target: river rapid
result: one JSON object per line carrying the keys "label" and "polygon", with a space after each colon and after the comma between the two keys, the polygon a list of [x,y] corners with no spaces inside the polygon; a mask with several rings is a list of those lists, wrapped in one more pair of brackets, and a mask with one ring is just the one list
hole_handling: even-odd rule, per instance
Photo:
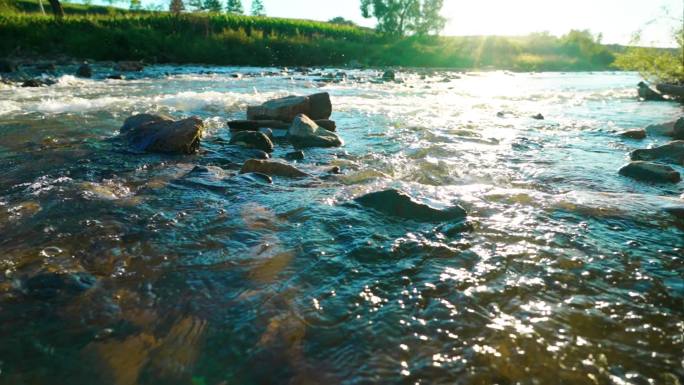
{"label": "river rapid", "polygon": [[[662,209],[684,203],[684,184],[649,184],[622,177],[617,172],[632,150],[666,143],[668,138],[651,136],[642,141],[620,138],[617,132],[677,119],[683,112],[679,104],[636,100],[636,73],[489,73],[399,72],[400,82],[371,82],[380,75],[377,71],[348,70],[334,82],[322,81],[325,74],[286,72],[281,69],[174,66],[152,66],[126,80],[84,79],[58,73],[55,86],[28,88],[0,85],[0,384],[195,384],[679,384],[684,376],[684,223]],[[234,175],[250,154],[229,144],[228,120],[243,119],[246,106],[289,94],[309,94],[329,91],[343,148],[306,150],[305,160],[290,163],[317,176],[300,179],[274,178],[273,184]],[[165,112],[177,117],[200,116],[206,127],[199,153],[185,157],[131,152],[116,136],[124,118],[143,112]],[[468,212],[468,224],[457,229],[442,223],[421,223],[393,217],[350,203],[360,194],[394,187],[438,208],[460,203]],[[293,148],[280,141],[272,157],[281,158]],[[213,173],[190,173],[196,165],[219,166]],[[338,165],[339,176],[318,172]],[[540,112],[545,120],[530,118]]]}

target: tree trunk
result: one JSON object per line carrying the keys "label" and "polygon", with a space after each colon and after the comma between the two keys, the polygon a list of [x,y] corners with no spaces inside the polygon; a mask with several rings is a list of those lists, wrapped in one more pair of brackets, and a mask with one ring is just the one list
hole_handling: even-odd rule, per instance
{"label": "tree trunk", "polygon": [[39,7],[42,14],[43,15],[45,15],[45,9],[44,11],[43,1],[41,0],[39,0]]}
{"label": "tree trunk", "polygon": [[62,18],[64,15],[64,11],[59,1],[60,0],[49,0],[54,15],[58,18]]}

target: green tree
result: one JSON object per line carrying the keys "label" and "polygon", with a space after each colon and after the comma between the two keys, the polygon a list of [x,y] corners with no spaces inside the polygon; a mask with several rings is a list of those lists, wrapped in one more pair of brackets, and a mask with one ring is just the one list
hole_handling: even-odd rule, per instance
{"label": "green tree", "polygon": [[331,19],[328,22],[332,24],[343,25],[352,26],[356,26],[356,25],[353,21],[345,19],[345,18],[339,16]]}
{"label": "green tree", "polygon": [[251,7],[251,15],[256,16],[264,16],[266,15],[264,6],[262,0],[252,0]]}
{"label": "green tree", "polygon": [[169,9],[171,13],[178,15],[179,14],[186,9],[185,8],[185,7],[182,0],[171,0]]}
{"label": "green tree", "polygon": [[361,9],[362,15],[366,18],[375,17],[378,21],[377,29],[381,32],[400,36],[411,33],[420,34],[439,33],[444,27],[446,23],[446,19],[440,15],[444,0],[361,0]]}
{"label": "green tree", "polygon": [[244,14],[244,11],[243,6],[241,0],[228,0],[227,4],[226,11],[230,13],[240,14]]}
{"label": "green tree", "polygon": [[219,1],[221,0],[204,0],[203,7],[203,9],[208,10],[206,11],[212,12],[219,13],[223,11],[223,4]]}

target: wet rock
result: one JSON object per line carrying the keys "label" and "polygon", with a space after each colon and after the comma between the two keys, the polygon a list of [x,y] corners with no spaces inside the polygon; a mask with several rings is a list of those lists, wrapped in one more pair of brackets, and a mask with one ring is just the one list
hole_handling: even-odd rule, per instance
{"label": "wet rock", "polygon": [[333,174],[337,174],[335,175],[341,174],[341,170],[339,166],[334,166],[328,170],[328,173]]}
{"label": "wet rock", "polygon": [[277,120],[237,120],[233,121],[230,121],[227,123],[230,129],[234,131],[257,131],[262,128],[281,129],[286,129],[289,127],[289,123]]}
{"label": "wet rock", "polygon": [[0,60],[0,73],[9,73],[17,71],[18,67],[17,66],[13,61],[7,60]]}
{"label": "wet rock", "polygon": [[320,120],[315,120],[315,123],[319,126],[329,131],[336,131],[336,122],[332,120],[326,119],[318,119]]}
{"label": "wet rock", "polygon": [[107,76],[106,79],[113,80],[124,80],[124,76],[120,74],[112,74]]}
{"label": "wet rock", "polygon": [[388,70],[384,72],[382,76],[382,80],[387,81],[392,81],[396,80],[396,75],[395,71],[391,70]]}
{"label": "wet rock", "polygon": [[666,95],[678,99],[684,98],[684,85],[668,84],[659,84],[655,87],[661,94]]}
{"label": "wet rock", "polygon": [[253,173],[258,173],[265,174],[270,176],[291,177],[295,178],[300,177],[306,177],[310,175],[288,164],[275,161],[259,160],[255,159],[251,159],[246,161],[240,171],[240,174]]}
{"label": "wet rock", "polygon": [[665,211],[679,219],[684,219],[684,206],[669,206],[664,209]]}
{"label": "wet rock", "polygon": [[258,132],[265,135],[272,141],[274,140],[274,138],[273,131],[269,128],[263,127],[258,130]]}
{"label": "wet rock", "polygon": [[116,71],[125,72],[139,72],[143,70],[144,68],[144,64],[140,62],[136,61],[123,61],[117,63],[114,68]]}
{"label": "wet rock", "polygon": [[292,144],[298,147],[332,147],[341,146],[343,143],[342,139],[336,134],[320,127],[306,115],[298,115],[294,120],[288,131],[288,138]]}
{"label": "wet rock", "polygon": [[646,127],[645,130],[650,137],[650,135],[669,136],[673,136],[674,125],[677,122],[673,121],[659,124],[653,124]]}
{"label": "wet rock", "polygon": [[674,139],[679,140],[684,140],[684,117],[677,120],[674,125],[672,135]]}
{"label": "wet rock", "polygon": [[85,63],[80,66],[79,67],[76,72],[76,76],[84,78],[91,78],[93,74],[93,73],[92,69],[90,65],[86,63]]}
{"label": "wet rock", "polygon": [[666,100],[661,94],[657,92],[650,88],[647,84],[643,82],[638,82],[638,95],[640,99],[647,101],[662,101]]}
{"label": "wet rock", "polygon": [[51,85],[55,83],[54,81],[48,81],[41,79],[31,79],[24,81],[21,86],[24,87],[39,87]]}
{"label": "wet rock", "polygon": [[163,120],[159,121],[152,121],[130,128],[123,134],[127,140],[130,146],[139,151],[143,151],[174,154],[192,154],[198,150],[203,127],[203,123],[201,119],[197,117],[192,117],[176,121]]}
{"label": "wet rock", "polygon": [[230,144],[234,145],[238,145],[249,148],[258,149],[267,152],[272,152],[274,148],[273,142],[264,134],[260,132],[248,131],[239,131],[241,132],[234,133],[231,138]]}
{"label": "wet rock", "polygon": [[319,93],[308,96],[290,96],[268,101],[259,106],[248,106],[247,111],[247,116],[249,120],[276,120],[290,122],[299,114],[304,114],[314,119],[328,119],[332,112],[332,105],[328,93]]}
{"label": "wet rock", "polygon": [[656,163],[641,161],[634,161],[622,167],[619,171],[619,174],[628,177],[638,180],[651,182],[664,183],[678,183],[681,179],[680,174],[675,170],[672,167]]}
{"label": "wet rock", "polygon": [[642,139],[646,138],[646,130],[642,129],[635,129],[631,130],[628,130],[620,133],[619,135],[622,137],[632,139]]}
{"label": "wet rock", "polygon": [[389,189],[364,195],[355,199],[355,201],[365,207],[374,209],[384,214],[413,220],[426,222],[439,221],[462,220],[467,216],[466,210],[459,206],[455,206],[447,209],[438,209],[416,201],[411,197],[405,193],[394,189]]}
{"label": "wet rock", "polygon": [[166,121],[173,121],[173,118],[167,115],[161,114],[150,114],[144,113],[140,114],[134,115],[126,119],[124,123],[120,129],[120,133],[125,133],[131,129],[148,123]]}
{"label": "wet rock", "polygon": [[285,155],[285,159],[292,160],[303,160],[305,157],[305,155],[303,151],[299,150],[298,151],[290,152],[286,154]]}
{"label": "wet rock", "polygon": [[676,141],[672,141],[664,145],[658,147],[647,149],[638,149],[631,152],[630,156],[632,160],[653,160],[669,162],[677,164],[684,165],[684,140],[678,140]]}
{"label": "wet rock", "polygon": [[537,120],[543,120],[545,119],[543,115],[540,113],[537,114],[532,116],[531,118]]}
{"label": "wet rock", "polygon": [[238,175],[238,178],[250,181],[251,182],[263,183],[272,184],[273,182],[272,178],[268,175],[262,173],[252,172],[250,173],[246,173]]}
{"label": "wet rock", "polygon": [[93,275],[84,272],[76,273],[41,273],[30,278],[25,281],[25,287],[28,295],[35,298],[42,299],[51,299],[56,297],[65,295],[70,296],[74,296],[86,291],[94,286],[97,280]]}

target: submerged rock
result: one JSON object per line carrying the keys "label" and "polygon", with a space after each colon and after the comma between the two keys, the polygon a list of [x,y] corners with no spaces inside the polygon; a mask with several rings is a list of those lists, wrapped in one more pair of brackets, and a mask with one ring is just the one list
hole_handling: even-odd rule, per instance
{"label": "submerged rock", "polygon": [[24,81],[21,86],[24,87],[39,87],[52,85],[56,83],[56,82],[52,80],[36,79],[31,79]]}
{"label": "submerged rock", "polygon": [[342,139],[336,134],[318,126],[315,122],[305,115],[299,114],[294,120],[288,131],[288,138],[292,144],[298,147],[332,147],[341,146],[343,143]]}
{"label": "submerged rock", "polygon": [[264,134],[264,133],[252,131],[239,131],[241,132],[234,133],[231,137],[230,144],[244,146],[244,147],[258,149],[267,152],[272,152],[274,149],[274,145],[267,135]]}
{"label": "submerged rock", "polygon": [[314,119],[328,119],[332,112],[332,106],[328,92],[315,94],[308,96],[289,96],[268,101],[259,106],[248,106],[247,111],[247,116],[249,120],[274,120],[288,122],[292,122],[295,117],[299,114],[304,114]]}
{"label": "submerged rock", "polygon": [[305,155],[303,151],[299,150],[297,151],[290,152],[286,154],[285,153],[285,158],[289,160],[303,160],[305,157]]}
{"label": "submerged rock", "polygon": [[656,163],[643,161],[634,161],[622,167],[619,171],[619,174],[628,177],[638,180],[661,183],[678,183],[681,179],[680,173],[669,166]]}
{"label": "submerged rock", "polygon": [[462,220],[467,216],[466,211],[460,206],[456,206],[446,209],[438,209],[416,201],[411,197],[405,193],[394,189],[389,189],[364,195],[354,200],[363,206],[374,209],[384,214],[413,220],[426,222],[439,221]]}
{"label": "submerged rock", "polygon": [[134,61],[124,61],[117,63],[114,67],[115,71],[126,72],[139,72],[143,70],[144,68],[144,64],[140,62]]}
{"label": "submerged rock", "polygon": [[[141,117],[133,116],[126,121],[121,129],[121,133],[125,136],[130,146],[139,151],[143,151],[174,154],[192,154],[199,148],[200,140],[203,128],[203,123],[201,119],[197,117],[192,117],[176,121],[163,119],[159,120],[159,116],[144,114],[147,116]],[[138,125],[132,125],[131,121],[145,122]]]}
{"label": "submerged rock", "polygon": [[97,280],[93,275],[84,272],[78,273],[55,273],[51,272],[36,275],[30,278],[25,281],[25,287],[28,295],[35,298],[42,299],[49,299],[64,295],[73,296],[86,291],[94,286]]}
{"label": "submerged rock", "polygon": [[635,129],[631,130],[628,130],[620,133],[619,135],[622,137],[632,139],[642,139],[646,138],[646,130],[642,129]]}
{"label": "submerged rock", "polygon": [[677,141],[672,141],[664,145],[658,147],[647,149],[638,149],[631,152],[630,156],[632,160],[652,160],[665,161],[677,164],[684,165],[684,140],[675,140]]}
{"label": "submerged rock", "polygon": [[85,63],[80,66],[79,67],[76,72],[76,76],[84,78],[91,78],[93,74],[93,73],[92,69],[90,65],[86,63]]}
{"label": "submerged rock", "polygon": [[674,216],[680,219],[684,219],[684,206],[669,206],[664,209],[665,211]]}
{"label": "submerged rock", "polygon": [[288,164],[275,161],[260,160],[254,159],[250,159],[244,163],[240,171],[240,174],[253,173],[258,173],[272,176],[289,177],[295,178],[300,177],[306,177],[310,175]]}
{"label": "submerged rock", "polygon": [[543,115],[540,113],[537,114],[532,116],[531,118],[537,120],[543,120],[545,119]]}
{"label": "submerged rock", "polygon": [[657,92],[650,88],[647,84],[643,82],[638,82],[638,97],[646,101],[662,101],[666,100],[661,94]]}

